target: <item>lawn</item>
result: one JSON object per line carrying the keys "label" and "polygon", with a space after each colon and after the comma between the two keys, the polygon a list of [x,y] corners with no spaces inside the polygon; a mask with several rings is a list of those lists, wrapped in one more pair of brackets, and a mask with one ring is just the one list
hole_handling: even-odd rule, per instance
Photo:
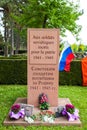
{"label": "lawn", "polygon": [[61,86],[59,87],[59,91],[58,93],[59,97],[65,98],[69,98],[72,103],[72,104],[76,106],[76,108],[78,108],[80,112],[80,119],[82,122],[82,127],[74,126],[63,126],[65,127],[59,126],[49,126],[51,127],[45,126],[30,126],[26,127],[18,126],[4,126],[3,123],[4,119],[5,119],[8,112],[11,106],[18,97],[26,97],[27,95],[27,87],[23,85],[0,85],[0,130],[79,130],[77,129],[82,130],[87,130],[87,87],[77,86]]}

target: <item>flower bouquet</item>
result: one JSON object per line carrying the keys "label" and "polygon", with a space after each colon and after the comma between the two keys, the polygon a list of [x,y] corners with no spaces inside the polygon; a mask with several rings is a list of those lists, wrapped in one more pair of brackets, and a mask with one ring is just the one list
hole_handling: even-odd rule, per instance
{"label": "flower bouquet", "polygon": [[34,121],[38,121],[50,123],[54,123],[55,119],[55,115],[52,111],[46,110],[44,111],[40,111],[42,112],[35,114],[37,115],[33,115],[29,116],[30,117],[25,116],[24,120],[29,123],[32,124],[30,123],[34,123]]}
{"label": "flower bouquet", "polygon": [[43,113],[43,110],[40,114],[41,119],[43,122],[54,123],[55,118],[55,114],[51,111],[47,110],[45,111]]}
{"label": "flower bouquet", "polygon": [[44,110],[48,110],[49,106],[50,106],[48,102],[48,98],[47,95],[46,95],[43,93],[39,95],[39,103],[40,109]]}
{"label": "flower bouquet", "polygon": [[14,104],[11,108],[9,115],[10,119],[16,119],[23,118],[25,114],[23,107],[21,110],[21,106],[18,104]]}
{"label": "flower bouquet", "polygon": [[68,120],[71,121],[77,120],[79,117],[79,113],[78,115],[79,111],[79,110],[75,108],[72,104],[66,104],[62,111],[62,115],[67,117]]}

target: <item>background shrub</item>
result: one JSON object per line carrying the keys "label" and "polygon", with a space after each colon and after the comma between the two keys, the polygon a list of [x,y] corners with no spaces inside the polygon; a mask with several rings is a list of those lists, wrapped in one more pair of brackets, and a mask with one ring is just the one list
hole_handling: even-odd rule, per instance
{"label": "background shrub", "polygon": [[70,68],[70,72],[64,72],[66,71],[59,72],[59,84],[62,85],[82,85],[82,75],[81,62],[80,60],[74,60],[76,61],[72,61],[71,64]]}
{"label": "background shrub", "polygon": [[16,60],[12,59],[8,60],[9,59],[5,60],[7,59],[3,60],[0,60],[0,84],[27,84],[27,60],[20,60],[22,59],[18,60],[20,59]]}
{"label": "background shrub", "polygon": [[[0,84],[27,84],[27,59],[4,59],[2,60],[1,58],[0,63]],[[71,63],[71,67],[70,72],[64,72],[66,71],[59,72],[59,85],[80,85],[78,86],[82,85],[82,77],[81,66],[81,62],[80,60],[76,60],[72,62]]]}

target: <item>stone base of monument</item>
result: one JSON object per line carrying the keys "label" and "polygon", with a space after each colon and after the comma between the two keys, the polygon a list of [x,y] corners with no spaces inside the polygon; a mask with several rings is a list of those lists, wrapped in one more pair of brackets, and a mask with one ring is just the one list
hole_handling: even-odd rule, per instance
{"label": "stone base of monument", "polygon": [[[49,126],[53,125],[57,126],[55,125],[68,126],[73,125],[78,126],[82,126],[82,124],[80,120],[80,119],[73,121],[69,121],[64,117],[62,117],[56,118],[54,123],[48,123],[39,121],[35,121],[35,122],[30,124],[25,121],[24,120],[24,119],[15,120],[11,120],[7,114],[6,120],[5,118],[4,123],[4,125],[8,126],[7,125],[25,126],[33,125],[37,126],[42,125]],[[67,98],[59,98],[58,101],[58,106],[63,106],[67,104],[71,103],[69,99]],[[17,103],[22,103],[27,104],[27,98],[19,98],[14,102]],[[33,111],[33,114],[39,113],[40,111],[41,110],[35,107]],[[50,107],[49,110],[54,111],[55,107]]]}

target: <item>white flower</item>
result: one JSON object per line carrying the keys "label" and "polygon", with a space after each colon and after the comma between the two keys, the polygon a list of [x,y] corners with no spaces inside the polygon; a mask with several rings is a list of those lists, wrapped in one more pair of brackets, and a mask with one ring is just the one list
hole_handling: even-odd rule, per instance
{"label": "white flower", "polygon": [[43,120],[44,122],[48,122],[48,116],[46,114],[44,117],[43,115]]}
{"label": "white flower", "polygon": [[27,121],[29,123],[34,123],[34,120],[30,117],[26,117],[25,115],[25,121]]}
{"label": "white flower", "polygon": [[54,123],[54,121],[53,117],[49,117],[46,115],[44,116],[43,117],[43,121],[46,122],[50,123]]}
{"label": "white flower", "polygon": [[53,117],[49,117],[48,120],[49,123],[54,123],[54,121]]}

